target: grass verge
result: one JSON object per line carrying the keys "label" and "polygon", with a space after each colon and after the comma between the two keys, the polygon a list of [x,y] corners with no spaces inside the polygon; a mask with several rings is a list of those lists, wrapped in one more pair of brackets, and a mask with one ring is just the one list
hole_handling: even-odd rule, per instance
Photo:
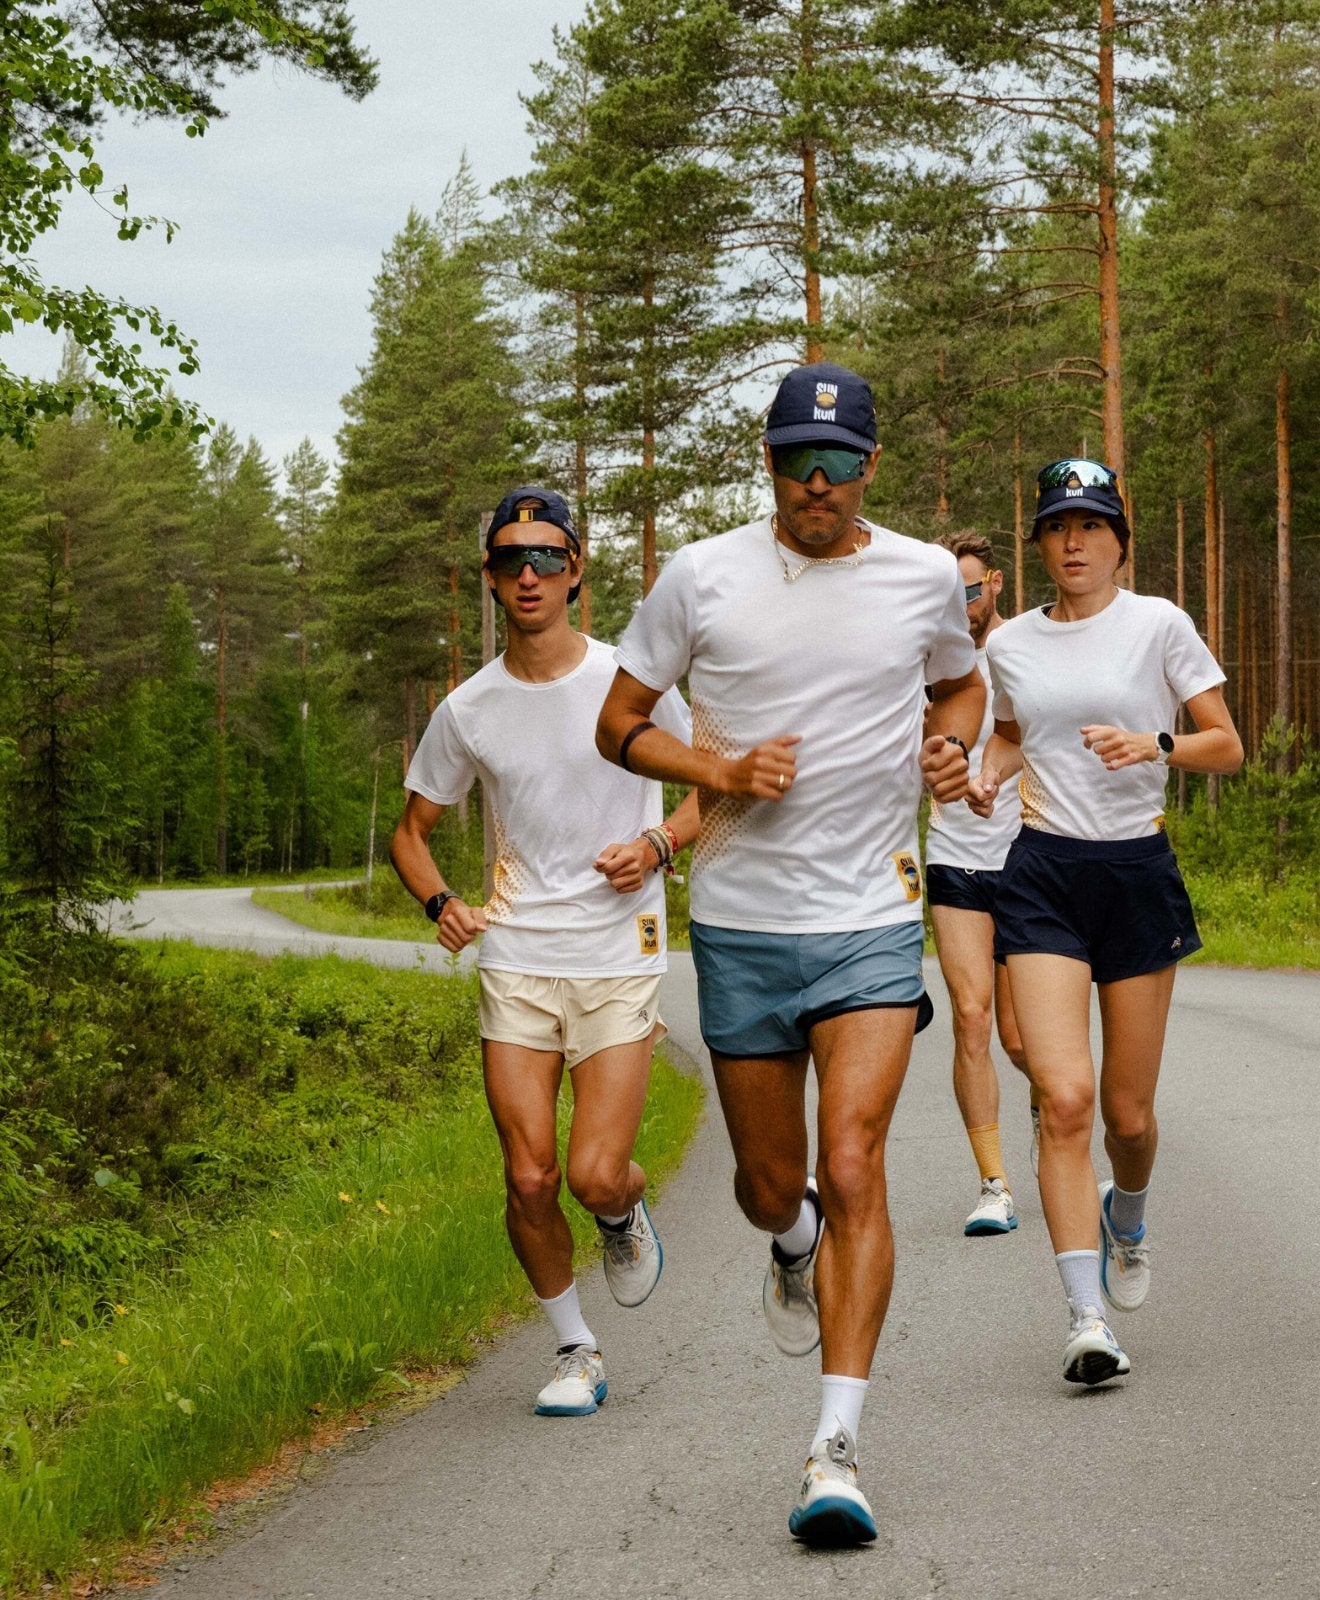
{"label": "grass verge", "polygon": [[[168,1272],[140,1272],[123,1280],[112,1305],[95,1286],[62,1288],[25,1338],[12,1340],[0,1355],[0,1585],[8,1595],[62,1578],[97,1559],[106,1571],[118,1546],[148,1536],[217,1477],[242,1473],[270,1459],[281,1444],[373,1393],[408,1388],[404,1368],[464,1362],[496,1322],[530,1310],[529,1292],[504,1238],[500,1156],[479,1087],[464,1082],[440,1105],[404,1124],[363,1133],[286,1170],[278,1186],[255,1197],[251,1210],[175,1261]],[[637,1152],[656,1182],[674,1169],[698,1121],[703,1093],[698,1082],[658,1060]],[[570,1204],[575,1237],[584,1252],[595,1248],[591,1220]]]}

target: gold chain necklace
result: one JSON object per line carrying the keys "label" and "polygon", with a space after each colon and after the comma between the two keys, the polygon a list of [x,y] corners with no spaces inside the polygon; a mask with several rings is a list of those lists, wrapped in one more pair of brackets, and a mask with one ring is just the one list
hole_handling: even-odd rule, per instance
{"label": "gold chain necklace", "polygon": [[782,545],[778,537],[778,515],[776,511],[771,517],[771,532],[775,550],[783,570],[783,580],[788,583],[794,582],[809,568],[832,566],[856,567],[861,564],[866,546],[863,538],[859,536],[851,555],[832,558],[803,557],[799,565],[791,572],[785,558]]}

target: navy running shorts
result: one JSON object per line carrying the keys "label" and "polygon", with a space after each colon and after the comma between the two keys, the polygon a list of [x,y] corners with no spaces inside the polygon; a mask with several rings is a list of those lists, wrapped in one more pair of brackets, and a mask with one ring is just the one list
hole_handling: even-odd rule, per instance
{"label": "navy running shorts", "polygon": [[930,906],[945,906],[994,916],[1001,871],[959,867],[941,864],[928,864],[925,872],[927,901]]}
{"label": "navy running shorts", "polygon": [[909,1007],[917,1010],[916,1031],[926,1027],[933,1013],[922,976],[923,924],[917,921],[852,932],[796,935],[725,929],[695,922],[690,925],[691,946],[699,983],[698,995],[701,1032],[707,1048],[724,1056],[743,1059],[793,1054],[808,1048],[811,1026],[852,1011]]}
{"label": "navy running shorts", "polygon": [[1162,833],[1126,841],[1089,841],[1055,835],[1024,827],[1013,843],[1000,877],[995,913],[995,957],[1002,963],[1011,954],[1052,953],[1086,962],[1096,983],[1109,983],[1163,969],[1202,948],[1191,905],[1168,837]]}

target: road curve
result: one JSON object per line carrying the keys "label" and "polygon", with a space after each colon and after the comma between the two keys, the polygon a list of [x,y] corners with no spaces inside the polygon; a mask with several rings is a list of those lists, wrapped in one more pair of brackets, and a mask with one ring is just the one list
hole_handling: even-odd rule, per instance
{"label": "road curve", "polygon": [[[1179,975],[1160,1099],[1162,1149],[1151,1206],[1155,1280],[1150,1303],[1120,1327],[1135,1370],[1128,1382],[1089,1392],[1064,1384],[1058,1370],[1066,1319],[1027,1156],[1025,1085],[1005,1067],[1002,1124],[1022,1225],[1009,1237],[969,1240],[960,1233],[976,1179],[949,1085],[949,1013],[935,972],[936,1022],[918,1041],[892,1135],[889,1180],[900,1262],[891,1310],[874,1365],[861,1442],[863,1479],[881,1526],[877,1545],[854,1553],[808,1553],[787,1536],[786,1519],[818,1401],[815,1360],[788,1361],[769,1345],[759,1309],[766,1246],[733,1209],[730,1154],[714,1100],[683,1169],[654,1210],[667,1261],[656,1295],[635,1312],[615,1307],[598,1271],[583,1283],[584,1309],[605,1350],[611,1397],[589,1420],[535,1419],[530,1399],[547,1374],[548,1336],[538,1323],[520,1328],[429,1409],[370,1434],[297,1492],[253,1516],[244,1537],[184,1556],[159,1585],[172,1600],[634,1600],[838,1596],[842,1582],[860,1597],[1009,1600],[1320,1595],[1320,1371],[1316,1360],[1320,1235],[1313,1218],[1320,1122],[1314,1073],[1320,983],[1313,976],[1190,968]],[[240,901],[245,891],[192,891],[197,923],[174,890],[166,931],[158,893],[138,899],[142,931],[224,942],[400,959],[385,943],[313,936]],[[676,1043],[702,1063],[691,960],[673,955],[663,1004]]]}

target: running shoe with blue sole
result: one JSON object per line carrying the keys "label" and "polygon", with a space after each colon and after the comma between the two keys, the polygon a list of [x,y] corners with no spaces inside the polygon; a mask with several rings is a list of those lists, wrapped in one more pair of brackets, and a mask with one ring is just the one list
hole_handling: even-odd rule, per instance
{"label": "running shoe with blue sole", "polygon": [[607,1284],[616,1302],[625,1307],[636,1307],[647,1299],[659,1281],[663,1268],[663,1251],[643,1197],[635,1205],[626,1222],[617,1228],[596,1219],[604,1248],[604,1268]]}
{"label": "running shoe with blue sole", "polygon": [[597,1411],[599,1404],[606,1398],[608,1390],[600,1351],[584,1345],[559,1351],[552,1379],[538,1394],[534,1410],[537,1416],[570,1417],[589,1415]]}
{"label": "running shoe with blue sole", "polygon": [[825,1547],[853,1546],[875,1540],[878,1531],[870,1506],[857,1484],[857,1455],[855,1442],[847,1429],[840,1427],[833,1436],[822,1457],[809,1456],[798,1500],[789,1516],[789,1530],[792,1535],[807,1544]]}
{"label": "running shoe with blue sole", "polygon": [[1100,1187],[1100,1283],[1106,1300],[1117,1310],[1131,1312],[1139,1308],[1148,1296],[1151,1278],[1146,1230],[1144,1223],[1139,1234],[1132,1236],[1119,1234],[1110,1224],[1109,1211],[1114,1181],[1106,1180]]}

